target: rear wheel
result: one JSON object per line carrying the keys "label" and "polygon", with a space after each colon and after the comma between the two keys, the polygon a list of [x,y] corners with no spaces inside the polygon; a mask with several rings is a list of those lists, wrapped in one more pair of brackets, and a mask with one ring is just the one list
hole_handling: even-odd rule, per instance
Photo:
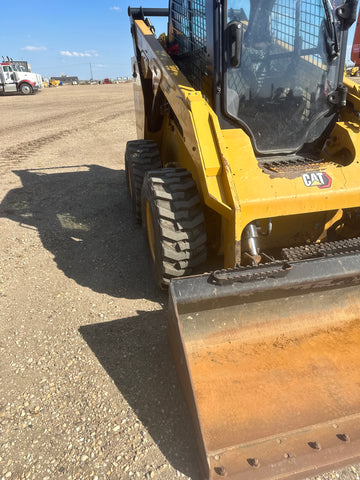
{"label": "rear wheel", "polygon": [[125,165],[127,186],[132,202],[133,211],[138,222],[141,223],[141,193],[145,173],[150,170],[161,168],[161,163],[159,151],[156,143],[148,140],[135,140],[127,143],[125,155]]}
{"label": "rear wheel", "polygon": [[166,288],[172,278],[189,275],[194,268],[205,262],[207,255],[205,223],[199,196],[195,184],[189,172],[184,169],[169,169],[147,172],[144,180],[142,192],[142,219],[154,268],[155,279],[157,284],[160,288]]}
{"label": "rear wheel", "polygon": [[31,85],[25,82],[20,85],[20,90],[21,94],[26,95],[32,94],[33,93],[33,89]]}

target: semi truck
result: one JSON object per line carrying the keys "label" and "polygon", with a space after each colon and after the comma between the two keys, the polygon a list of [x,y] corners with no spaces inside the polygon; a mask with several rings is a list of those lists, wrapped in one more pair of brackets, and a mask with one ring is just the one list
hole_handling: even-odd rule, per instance
{"label": "semi truck", "polygon": [[0,93],[4,94],[7,93],[19,93],[25,95],[33,94],[40,90],[43,86],[41,74],[25,71],[11,59],[8,59],[0,63]]}

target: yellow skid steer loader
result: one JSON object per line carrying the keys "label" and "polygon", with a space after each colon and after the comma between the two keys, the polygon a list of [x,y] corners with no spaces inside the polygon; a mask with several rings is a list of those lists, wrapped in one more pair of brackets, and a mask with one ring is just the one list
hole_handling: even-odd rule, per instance
{"label": "yellow skid steer loader", "polygon": [[[129,8],[134,49],[133,68],[138,139],[127,143],[125,158],[128,185],[134,212],[146,231],[156,284],[169,289],[170,311],[168,322],[169,341],[196,431],[203,474],[205,479],[273,479],[304,478],[360,459],[360,88],[349,79],[343,80],[348,29],[356,19],[357,0],[170,0],[168,8]],[[148,17],[168,17],[168,32],[157,37]]]}

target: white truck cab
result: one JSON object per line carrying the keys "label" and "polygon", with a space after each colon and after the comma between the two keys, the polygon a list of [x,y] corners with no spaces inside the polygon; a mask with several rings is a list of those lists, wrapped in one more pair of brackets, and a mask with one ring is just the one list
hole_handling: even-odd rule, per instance
{"label": "white truck cab", "polygon": [[41,75],[34,73],[25,71],[18,65],[10,61],[0,63],[0,93],[4,93],[17,92],[26,95],[33,94],[43,87],[42,79]]}

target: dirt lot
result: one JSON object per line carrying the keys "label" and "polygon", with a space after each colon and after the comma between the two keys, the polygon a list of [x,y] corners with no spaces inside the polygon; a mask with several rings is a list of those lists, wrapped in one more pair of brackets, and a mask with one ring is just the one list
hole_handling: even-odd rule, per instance
{"label": "dirt lot", "polygon": [[[142,231],[133,218],[126,190],[123,160],[126,141],[136,137],[131,85],[95,85],[52,88],[30,97],[14,96],[0,97],[3,113],[0,122],[1,151],[0,156],[0,329],[0,479],[68,480],[145,478],[164,479],[188,478],[200,480],[192,431],[166,340],[167,297],[154,291],[145,253]],[[337,472],[329,473],[321,478],[359,479],[360,466],[352,466]]]}

